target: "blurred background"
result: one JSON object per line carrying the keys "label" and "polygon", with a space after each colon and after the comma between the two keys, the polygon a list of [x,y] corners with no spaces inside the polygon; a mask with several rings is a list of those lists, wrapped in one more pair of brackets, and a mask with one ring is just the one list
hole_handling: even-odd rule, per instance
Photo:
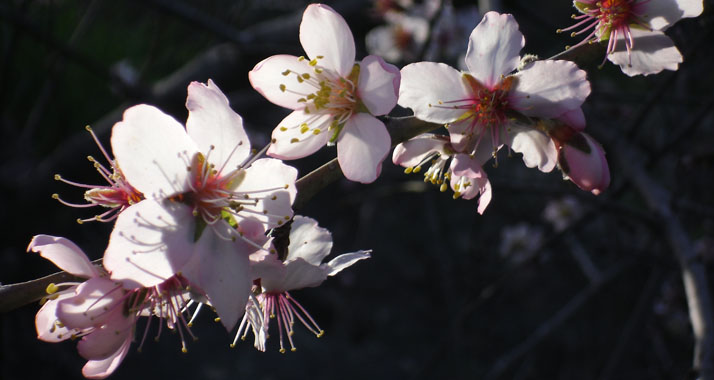
{"label": "blurred background", "polygon": [[[327,332],[320,340],[296,325],[296,353],[279,354],[276,331],[266,353],[257,352],[248,341],[229,349],[232,339],[209,311],[201,314],[192,331],[200,338],[182,355],[178,337],[164,331],[158,342],[148,339],[140,354],[133,349],[111,378],[278,379],[306,378],[321,379],[695,379],[691,371],[694,342],[678,259],[663,224],[677,222],[697,260],[711,275],[714,261],[714,66],[712,0],[706,0],[703,16],[681,21],[667,31],[685,57],[679,71],[630,79],[609,62],[599,69],[600,57],[584,66],[594,89],[583,108],[588,120],[587,132],[596,137],[608,153],[613,184],[599,197],[581,191],[557,171],[549,174],[526,168],[518,154],[501,153],[498,167],[486,167],[495,195],[484,215],[478,215],[475,202],[455,199],[387,161],[377,182],[366,186],[342,180],[327,187],[297,213],[312,217],[333,233],[335,254],[370,248],[374,254],[316,288],[292,292]],[[144,0],[140,1],[6,0],[0,2],[0,167],[2,235],[0,282],[7,284],[30,280],[57,271],[50,262],[24,251],[33,235],[42,233],[67,237],[81,246],[93,260],[102,256],[112,225],[74,222],[95,215],[95,210],[67,208],[51,198],[53,192],[70,202],[82,202],[82,190],[53,180],[54,173],[81,183],[100,184],[102,180],[85,157],[102,155],[84,128],[89,123],[108,149],[111,128],[127,107],[140,103],[154,104],[184,122],[187,84],[212,78],[230,98],[232,108],[242,116],[255,148],[265,146],[274,127],[289,111],[270,104],[249,86],[247,73],[257,62],[276,53],[302,55],[297,28],[307,2],[292,0]],[[571,2],[520,0],[438,2],[434,1],[327,1],[345,17],[355,37],[358,59],[374,51],[400,66],[416,60],[442,61],[459,68],[470,32],[489,8],[514,14],[527,41],[523,52],[547,58],[580,41],[554,31],[573,24]],[[80,379],[83,362],[73,342],[54,344],[37,341],[33,318],[39,306],[34,303],[0,316],[0,379],[56,378]],[[642,174],[666,191],[664,205],[674,216],[665,222],[646,200],[647,191],[635,180]],[[335,148],[325,148],[312,157],[292,162],[303,176],[335,156]],[[408,111],[395,109],[393,115],[407,115]]]}

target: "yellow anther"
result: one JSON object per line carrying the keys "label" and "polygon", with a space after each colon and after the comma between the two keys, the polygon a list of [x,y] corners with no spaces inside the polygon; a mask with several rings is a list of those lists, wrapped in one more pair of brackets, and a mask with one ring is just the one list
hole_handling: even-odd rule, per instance
{"label": "yellow anther", "polygon": [[92,128],[88,125],[86,125],[85,128],[86,131],[91,132],[92,132]]}
{"label": "yellow anther", "polygon": [[291,352],[295,352],[296,350],[295,346],[294,348],[293,346],[291,349]]}
{"label": "yellow anther", "polygon": [[313,132],[311,132],[315,135],[319,135],[321,132],[321,130],[319,129],[313,129]]}
{"label": "yellow anther", "polygon": [[59,288],[56,284],[52,283],[50,283],[46,288],[46,293],[48,294],[52,294],[56,293],[59,289]]}
{"label": "yellow anther", "polygon": [[287,351],[283,348],[282,348],[278,351],[282,354],[285,354],[286,352]]}
{"label": "yellow anther", "polygon": [[303,73],[302,76],[302,78],[308,80],[306,79],[310,79],[310,74],[308,73]]}
{"label": "yellow anther", "polygon": [[287,128],[283,126],[281,126],[280,129],[280,131],[284,131],[283,132],[287,131]]}
{"label": "yellow anther", "polygon": [[316,55],[316,59],[322,59],[325,57],[321,55],[318,55],[317,57]]}
{"label": "yellow anther", "polygon": [[59,195],[56,193],[55,193],[51,195],[52,198],[56,200],[60,199],[59,198]]}
{"label": "yellow anther", "polygon": [[292,138],[290,141],[290,143],[296,143],[300,141],[298,138]]}
{"label": "yellow anther", "polygon": [[236,345],[232,343],[230,344],[229,345],[230,348],[235,348],[236,346]]}
{"label": "yellow anther", "polygon": [[314,59],[310,61],[309,60],[309,65],[314,67],[315,66],[317,65],[317,61],[318,60]]}
{"label": "yellow anther", "polygon": [[302,61],[306,59],[304,56],[299,56],[298,59],[298,61]]}
{"label": "yellow anther", "polygon": [[59,174],[55,174],[54,177],[55,180],[60,180],[62,179],[60,175]]}
{"label": "yellow anther", "polygon": [[409,174],[412,173],[413,169],[413,167],[409,167],[405,168],[404,172],[405,174]]}
{"label": "yellow anther", "polygon": [[221,318],[220,320],[220,317],[216,317],[214,320],[214,322],[220,322]]}
{"label": "yellow anther", "polygon": [[299,83],[303,83],[304,81],[304,79],[302,77],[298,76],[296,78],[298,82]]}
{"label": "yellow anther", "polygon": [[439,189],[441,192],[445,192],[448,188],[447,184],[446,183],[442,183]]}
{"label": "yellow anther", "polygon": [[309,127],[308,126],[303,124],[300,129],[300,132],[304,134],[305,133],[309,131]]}
{"label": "yellow anther", "polygon": [[460,197],[461,195],[461,193],[457,191],[455,191],[453,195],[453,199],[456,199]]}
{"label": "yellow anther", "polygon": [[186,347],[182,347],[181,352],[185,354],[189,351],[187,349]]}
{"label": "yellow anther", "polygon": [[279,87],[282,92],[285,92],[286,90],[286,85],[284,84],[280,84],[280,86]]}
{"label": "yellow anther", "polygon": [[325,332],[324,330],[320,330],[318,334],[317,335],[316,334],[317,338],[321,338],[324,334]]}
{"label": "yellow anther", "polygon": [[83,220],[78,218],[76,221],[78,224],[83,224],[84,222]]}
{"label": "yellow anther", "polygon": [[413,169],[413,173],[419,173],[421,170],[421,166],[418,166]]}
{"label": "yellow anther", "polygon": [[556,32],[557,34],[562,33],[562,29],[557,29]]}
{"label": "yellow anther", "polygon": [[285,76],[289,75],[291,71],[289,70],[290,69],[286,70],[283,72],[282,73],[283,76]]}

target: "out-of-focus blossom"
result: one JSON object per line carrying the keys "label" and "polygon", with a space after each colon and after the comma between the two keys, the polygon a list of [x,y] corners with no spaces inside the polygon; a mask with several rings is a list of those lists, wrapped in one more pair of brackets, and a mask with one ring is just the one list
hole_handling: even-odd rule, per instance
{"label": "out-of-focus blossom", "polygon": [[459,70],[469,70],[464,63],[463,41],[468,40],[470,34],[477,25],[481,18],[478,9],[477,5],[463,6],[455,8],[451,2],[445,2],[440,13],[432,31],[431,41],[425,52],[424,58],[428,60],[453,62],[455,61],[459,62]]}
{"label": "out-of-focus blossom", "polygon": [[610,61],[620,66],[623,72],[630,76],[656,74],[663,70],[677,70],[678,64],[682,62],[681,54],[672,41],[663,31],[681,19],[699,16],[703,9],[703,0],[576,0],[572,3],[581,14],[571,16],[578,22],[567,28],[559,29],[558,32],[577,30],[571,33],[572,37],[588,32],[586,37],[575,46],[602,41],[608,41],[606,56]]}
{"label": "out-of-focus blossom", "polygon": [[583,211],[582,207],[575,197],[571,196],[567,196],[560,199],[549,201],[543,211],[543,218],[552,224],[555,231],[562,231],[572,224],[574,222],[582,215]]}
{"label": "out-of-focus blossom", "polygon": [[372,54],[380,56],[390,62],[412,61],[418,58],[418,54],[423,49],[423,45],[426,43],[429,31],[429,24],[428,20],[423,18],[395,12],[385,15],[386,25],[376,27],[368,32],[365,38],[367,50]]}
{"label": "out-of-focus blossom", "polygon": [[191,284],[205,293],[226,328],[231,329],[243,313],[242,303],[235,300],[247,299],[252,282],[249,254],[264,248],[252,239],[290,219],[292,215],[291,205],[296,194],[295,183],[298,171],[274,159],[259,159],[251,162],[251,148],[240,117],[229,107],[228,99],[210,79],[207,85],[196,82],[189,84],[187,104],[189,115],[185,128],[174,119],[156,108],[145,105],[132,106],[124,114],[123,120],[114,126],[111,143],[118,163],[129,182],[147,197],[119,214],[104,258],[104,265],[111,273],[112,278],[134,287],[154,287],[177,274],[182,274]]}
{"label": "out-of-focus blossom", "polygon": [[543,233],[542,229],[530,225],[526,223],[520,223],[516,225],[504,227],[501,231],[501,240],[499,248],[499,252],[501,256],[509,260],[516,265],[520,264],[528,260],[535,254],[542,244],[543,240]]}
{"label": "out-of-focus blossom", "polygon": [[291,226],[286,257],[283,262],[272,256],[268,265],[274,268],[264,271],[255,290],[256,295],[247,304],[247,310],[233,343],[240,337],[245,337],[249,325],[256,336],[255,348],[264,350],[270,319],[275,319],[278,328],[280,352],[286,352],[284,337],[287,337],[291,352],[296,350],[292,337],[294,324],[297,319],[310,331],[319,338],[325,333],[303,306],[289,294],[289,291],[318,286],[330,276],[335,275],[358,261],[369,258],[371,251],[360,251],[339,255],[325,264],[321,261],[331,253],[332,241],[330,232],[318,226],[316,221],[308,217],[296,216]]}
{"label": "out-of-focus blossom", "polygon": [[110,209],[93,217],[84,219],[78,218],[76,222],[81,223],[92,221],[96,221],[107,222],[112,221],[125,209],[131,205],[140,201],[143,199],[143,195],[130,184],[127,181],[117,164],[103,147],[91,128],[87,125],[86,129],[91,135],[106,160],[110,166],[110,170],[90,155],[88,159],[99,173],[106,181],[109,185],[89,185],[67,180],[56,173],[54,179],[78,187],[86,189],[84,195],[84,199],[89,203],[81,204],[72,203],[61,199],[58,194],[53,194],[52,197],[67,206],[79,208],[85,208],[99,206]]}
{"label": "out-of-focus blossom", "polygon": [[277,105],[294,110],[272,131],[272,143],[266,154],[281,159],[297,159],[312,154],[323,146],[336,144],[339,164],[347,179],[364,183],[372,182],[380,175],[382,162],[388,154],[391,141],[384,123],[375,117],[389,113],[396,104],[400,80],[399,70],[379,57],[370,55],[355,63],[355,46],[352,34],[344,19],[330,7],[322,4],[312,4],[305,10],[300,27],[300,40],[308,58],[285,55],[272,56],[258,63],[249,74],[251,85],[267,99]]}
{"label": "out-of-focus blossom", "polygon": [[530,167],[537,166],[541,171],[548,172],[556,166],[555,149],[549,139],[530,125],[515,121],[524,117],[555,118],[579,108],[591,90],[584,71],[578,69],[576,65],[567,61],[537,61],[529,64],[521,71],[511,74],[518,66],[520,61],[519,52],[524,44],[523,35],[519,32],[517,23],[511,15],[489,12],[472,32],[465,60],[470,72],[461,72],[443,63],[421,62],[408,65],[402,69],[402,84],[400,89],[399,104],[412,109],[416,117],[424,121],[447,124],[453,147],[460,152],[474,155],[483,139],[490,140],[490,145],[496,149],[505,143],[513,150],[523,154],[526,165]]}
{"label": "out-of-focus blossom", "polygon": [[[491,150],[481,148],[478,155],[474,156],[456,152],[446,136],[423,134],[396,146],[393,153],[393,163],[405,167],[405,173],[419,173],[424,165],[430,165],[429,169],[424,173],[424,181],[437,185],[442,192],[447,190],[447,181],[454,192],[454,199],[461,197],[465,199],[472,199],[480,194],[477,210],[482,215],[490,202],[492,195],[490,183],[482,166],[491,156]],[[450,159],[451,161],[447,168]]]}

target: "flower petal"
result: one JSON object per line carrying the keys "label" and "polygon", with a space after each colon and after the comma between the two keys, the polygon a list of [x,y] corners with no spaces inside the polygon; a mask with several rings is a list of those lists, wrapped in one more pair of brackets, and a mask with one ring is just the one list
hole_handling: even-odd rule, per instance
{"label": "flower petal", "polygon": [[419,62],[405,66],[401,71],[401,83],[399,93],[398,104],[403,107],[412,109],[417,119],[435,123],[447,123],[455,121],[464,114],[464,110],[454,108],[449,106],[450,102],[467,100],[473,98],[462,78],[461,72],[443,63],[425,62]]}
{"label": "flower petal", "polygon": [[393,151],[392,160],[395,165],[399,165],[405,167],[412,167],[420,164],[434,153],[442,153],[446,144],[450,142],[445,136],[430,134],[422,134],[396,146]]}
{"label": "flower petal", "polygon": [[373,182],[380,175],[382,162],[388,154],[391,146],[391,140],[386,128],[381,121],[366,113],[357,113],[347,121],[337,143],[338,162],[346,178],[352,181],[367,183]]}
{"label": "flower petal", "polygon": [[572,128],[577,131],[583,131],[586,125],[585,115],[580,107],[560,115],[557,119],[563,122]]}
{"label": "flower petal", "polygon": [[267,279],[267,281],[260,281],[266,292],[270,292],[281,293],[287,291],[309,287],[315,287],[320,285],[327,278],[329,270],[326,265],[316,266],[307,262],[303,258],[298,258],[286,264],[286,273],[285,277],[277,281],[274,279]]}
{"label": "flower petal", "polygon": [[111,317],[105,324],[100,327],[96,328],[90,333],[84,336],[80,341],[77,346],[79,354],[84,358],[90,360],[102,360],[116,355],[126,342],[132,340],[133,327],[137,317],[133,315],[126,316],[121,309],[114,313],[113,312]]}
{"label": "flower petal", "polygon": [[644,21],[649,22],[649,26],[654,30],[663,31],[681,19],[699,16],[703,10],[703,0],[652,0],[639,3],[639,14],[641,14]]}
{"label": "flower petal", "polygon": [[82,369],[82,373],[85,378],[92,379],[103,379],[112,374],[121,363],[128,353],[131,343],[131,339],[126,339],[123,344],[113,355],[101,360],[89,360]]}
{"label": "flower petal", "polygon": [[76,296],[73,290],[68,292],[59,294],[56,299],[51,299],[46,302],[37,313],[35,319],[35,323],[38,339],[48,342],[56,342],[63,341],[71,337],[75,330],[71,329],[59,322],[57,315],[57,308],[59,301],[68,298]]}
{"label": "flower petal", "polygon": [[186,169],[197,148],[195,144],[186,133],[183,126],[174,119],[153,106],[143,105],[138,105],[125,110],[122,121],[115,124],[112,130],[111,144],[117,162],[128,182],[148,198],[164,198],[185,191],[190,173]]}
{"label": "flower petal", "polygon": [[629,76],[657,74],[665,69],[675,71],[678,69],[678,65],[683,61],[682,55],[669,37],[661,32],[655,31],[653,32],[636,29],[631,29],[632,36],[634,41],[633,50],[628,54],[624,46],[624,36],[618,36],[617,45],[619,46],[618,50],[612,53],[607,57],[611,62],[620,66],[622,71]]}
{"label": "flower petal", "polygon": [[302,158],[314,153],[327,143],[331,135],[328,128],[333,119],[332,115],[326,114],[307,114],[300,109],[291,113],[279,123],[277,127],[273,130],[271,144],[267,152],[269,156],[285,160],[290,160]]}
{"label": "flower petal", "polygon": [[309,59],[318,59],[318,65],[336,71],[341,77],[347,77],[350,73],[355,62],[355,45],[353,36],[345,20],[329,6],[322,4],[311,4],[305,9],[300,27],[300,41]]}
{"label": "flower petal", "polygon": [[313,265],[318,266],[321,264],[323,259],[329,255],[333,244],[330,232],[326,229],[319,227],[317,221],[311,218],[298,215],[294,217],[289,236],[288,254],[285,260],[287,262],[300,258]]}
{"label": "flower petal", "polygon": [[255,161],[246,171],[244,179],[235,191],[243,194],[250,199],[256,200],[255,205],[243,204],[243,210],[238,213],[239,224],[243,220],[241,215],[247,215],[267,225],[268,230],[281,225],[293,216],[292,205],[296,195],[295,183],[297,178],[297,169],[287,165],[276,159],[264,158]]}
{"label": "flower petal", "polygon": [[516,69],[520,60],[519,53],[526,41],[518,28],[518,24],[511,14],[500,14],[496,12],[488,12],[472,32],[470,38],[465,60],[466,65],[475,78],[491,89],[501,80],[501,76],[509,73]]}
{"label": "flower petal", "polygon": [[98,278],[92,278],[81,284],[76,288],[74,296],[65,298],[59,301],[57,307],[57,317],[68,329],[82,329],[100,326],[104,324],[106,320],[111,319],[115,313],[123,314],[122,305],[123,297],[125,292],[120,283],[99,276]]}
{"label": "flower petal", "polygon": [[196,144],[199,151],[207,155],[210,162],[214,164],[217,169],[223,168],[233,170],[243,163],[250,154],[251,146],[243,126],[242,118],[230,108],[228,99],[210,78],[207,85],[197,82],[193,82],[189,85],[186,107],[190,112],[186,124],[187,133]]}
{"label": "flower petal", "polygon": [[507,143],[513,151],[523,154],[523,160],[527,167],[531,168],[536,167],[543,172],[550,172],[555,168],[557,161],[557,150],[552,140],[545,134],[533,128],[525,126],[511,126],[507,134],[508,141]]}
{"label": "flower petal", "polygon": [[97,277],[101,274],[100,270],[92,264],[82,250],[75,244],[66,238],[47,235],[35,235],[28,246],[28,251],[39,252],[41,256],[53,262],[59,268],[73,275],[86,278]]}
{"label": "flower petal", "polygon": [[335,275],[344,269],[352,265],[358,261],[370,258],[371,249],[367,251],[361,250],[360,251],[348,253],[343,254],[336,257],[326,264],[329,269],[328,276],[333,276]]}
{"label": "flower petal", "polygon": [[610,182],[610,173],[604,150],[594,139],[585,133],[579,134],[584,138],[587,143],[589,148],[589,152],[585,152],[572,145],[566,143],[561,150],[561,156],[559,160],[564,173],[568,176],[570,180],[583,190],[592,192],[593,194],[598,195],[608,187]]}
{"label": "flower petal", "polygon": [[517,79],[515,88],[509,93],[508,100],[512,107],[526,115],[547,118],[552,118],[574,109],[579,108],[590,93],[590,85],[586,78],[586,72],[579,69],[573,62],[561,60],[556,61],[550,60],[534,62],[521,71],[515,74]]}
{"label": "flower petal", "polygon": [[118,217],[104,256],[104,266],[111,274],[112,279],[123,282],[126,288],[143,286],[148,287],[157,285],[179,272],[191,256],[194,242],[196,223],[190,207],[177,202],[165,201],[144,200],[126,209]]}
{"label": "flower petal", "polygon": [[400,71],[396,66],[386,63],[381,57],[371,55],[366,57],[361,61],[357,92],[360,99],[364,104],[372,115],[378,116],[387,114],[396,106],[399,94],[400,80],[401,76]]}
{"label": "flower petal", "polygon": [[305,103],[297,101],[302,98],[309,94],[315,92],[317,89],[306,81],[298,81],[296,75],[309,74],[313,73],[314,68],[309,65],[307,60],[290,55],[276,55],[267,58],[257,64],[249,73],[249,80],[254,89],[271,102],[279,106],[295,110],[302,109],[305,107]]}

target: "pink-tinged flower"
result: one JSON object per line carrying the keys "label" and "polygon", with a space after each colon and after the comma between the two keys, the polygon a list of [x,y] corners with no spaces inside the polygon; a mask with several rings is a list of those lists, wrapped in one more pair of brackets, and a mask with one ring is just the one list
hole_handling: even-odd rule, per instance
{"label": "pink-tinged flower", "polygon": [[225,96],[210,79],[207,85],[196,82],[189,84],[187,104],[189,115],[185,128],[173,118],[149,105],[138,105],[125,111],[123,120],[114,126],[111,142],[118,163],[128,181],[146,196],[145,200],[131,206],[119,215],[104,257],[104,264],[113,279],[122,281],[129,287],[153,287],[181,273],[193,286],[204,291],[225,326],[230,330],[243,312],[242,300],[247,299],[251,285],[249,255],[263,247],[249,239],[284,223],[292,217],[291,205],[295,197],[296,170],[275,159],[259,159],[251,162],[250,144],[243,128],[241,117],[231,109]]}
{"label": "pink-tinged flower", "polygon": [[586,37],[575,46],[602,41],[608,41],[606,56],[610,61],[620,66],[623,72],[630,76],[656,74],[664,69],[677,70],[678,64],[682,62],[682,56],[670,38],[663,33],[666,29],[681,19],[699,16],[703,9],[703,1],[699,0],[575,0],[574,5],[581,14],[571,16],[578,22],[570,27],[558,30],[557,33],[579,29],[579,31],[570,33],[572,37],[588,32]]}
{"label": "pink-tinged flower", "polygon": [[[86,378],[106,378],[117,368],[126,355],[132,341],[136,322],[140,316],[158,317],[161,324],[165,322],[170,330],[178,330],[182,344],[182,351],[186,351],[184,328],[193,337],[183,317],[189,296],[186,281],[177,275],[152,288],[125,289],[122,283],[111,280],[103,269],[92,264],[84,253],[72,242],[64,238],[45,235],[36,235],[27,249],[37,252],[67,272],[87,280],[81,283],[75,282],[48,285],[46,301],[36,315],[36,327],[39,339],[49,342],[57,342],[69,339],[79,339],[78,350],[81,356],[88,360],[82,371]],[[148,322],[141,344],[142,346],[149,327]]]}
{"label": "pink-tinged flower", "polygon": [[520,223],[516,225],[504,227],[501,232],[501,241],[499,247],[499,252],[501,256],[511,261],[515,266],[528,260],[536,254],[543,242],[543,230],[525,223]]}
{"label": "pink-tinged flower", "polygon": [[[454,199],[461,197],[465,199],[472,199],[480,194],[477,211],[482,215],[492,198],[491,186],[486,174],[481,165],[491,158],[491,150],[488,144],[483,144],[476,155],[472,156],[456,152],[446,136],[423,134],[396,146],[393,153],[393,163],[405,167],[405,173],[420,173],[423,165],[430,164],[429,168],[424,174],[424,181],[437,185],[443,193],[447,188],[447,180],[454,193]],[[448,160],[452,161],[447,168]]]}
{"label": "pink-tinged flower", "polygon": [[266,154],[273,157],[290,160],[308,156],[325,145],[337,144],[337,153],[340,166],[347,179],[364,183],[373,182],[381,173],[381,164],[388,154],[391,140],[384,124],[375,117],[389,113],[396,104],[400,78],[399,70],[376,56],[367,56],[360,62],[355,63],[355,46],[352,34],[344,19],[330,7],[322,4],[312,4],[306,8],[300,27],[300,40],[308,58],[285,55],[272,56],[257,64],[249,74],[251,85],[267,99],[277,105],[293,110],[272,133],[272,143]]}
{"label": "pink-tinged flower", "polygon": [[385,15],[386,25],[379,26],[369,31],[365,37],[366,47],[369,53],[383,57],[390,62],[411,61],[415,60],[422,49],[428,38],[429,30],[429,21],[423,17],[415,16],[400,12],[390,12]]}
{"label": "pink-tinged flower", "polygon": [[131,205],[140,201],[143,199],[143,195],[127,182],[122,172],[116,163],[105,150],[97,137],[89,126],[85,128],[91,135],[106,160],[110,164],[110,169],[108,169],[90,155],[88,159],[109,185],[89,185],[67,180],[56,174],[54,178],[59,181],[78,187],[86,189],[84,197],[88,203],[84,204],[77,204],[65,201],[60,198],[58,194],[53,194],[52,197],[67,206],[79,208],[86,208],[91,207],[100,206],[110,209],[91,218],[81,219],[77,219],[78,223],[93,221],[108,222],[114,220],[118,214]]}
{"label": "pink-tinged flower", "polygon": [[248,324],[252,327],[254,334],[262,329],[256,336],[256,348],[264,350],[270,319],[274,318],[277,322],[281,353],[286,352],[283,336],[287,336],[291,352],[296,350],[292,337],[294,324],[297,319],[310,331],[319,338],[325,333],[301,304],[288,293],[292,290],[318,286],[330,276],[335,275],[358,261],[369,258],[371,251],[360,251],[339,255],[327,263],[322,263],[323,259],[331,253],[332,241],[330,232],[318,226],[316,221],[308,217],[296,216],[291,226],[287,256],[282,262],[271,255],[269,266],[273,266],[272,270],[264,269],[256,290],[257,295],[248,302],[246,309],[252,309],[246,313],[233,343],[240,337],[246,337]]}
{"label": "pink-tinged flower", "polygon": [[583,208],[576,198],[572,196],[567,196],[560,199],[549,201],[543,211],[543,218],[552,224],[555,231],[563,231],[581,217],[584,211]]}
{"label": "pink-tinged flower", "polygon": [[417,118],[430,122],[447,124],[452,144],[456,151],[474,155],[484,137],[495,149],[506,143],[512,150],[524,154],[524,160],[529,167],[536,166],[543,171],[548,171],[555,167],[554,155],[544,155],[539,144],[543,141],[530,141],[538,136],[532,134],[533,127],[523,125],[523,119],[528,117],[555,118],[579,108],[591,90],[584,71],[578,69],[576,65],[567,61],[537,61],[529,64],[515,74],[511,74],[520,64],[519,52],[524,45],[524,39],[513,16],[489,12],[472,32],[465,60],[469,72],[461,72],[443,63],[421,62],[408,65],[402,69],[402,83],[400,88],[399,105],[412,109]]}

